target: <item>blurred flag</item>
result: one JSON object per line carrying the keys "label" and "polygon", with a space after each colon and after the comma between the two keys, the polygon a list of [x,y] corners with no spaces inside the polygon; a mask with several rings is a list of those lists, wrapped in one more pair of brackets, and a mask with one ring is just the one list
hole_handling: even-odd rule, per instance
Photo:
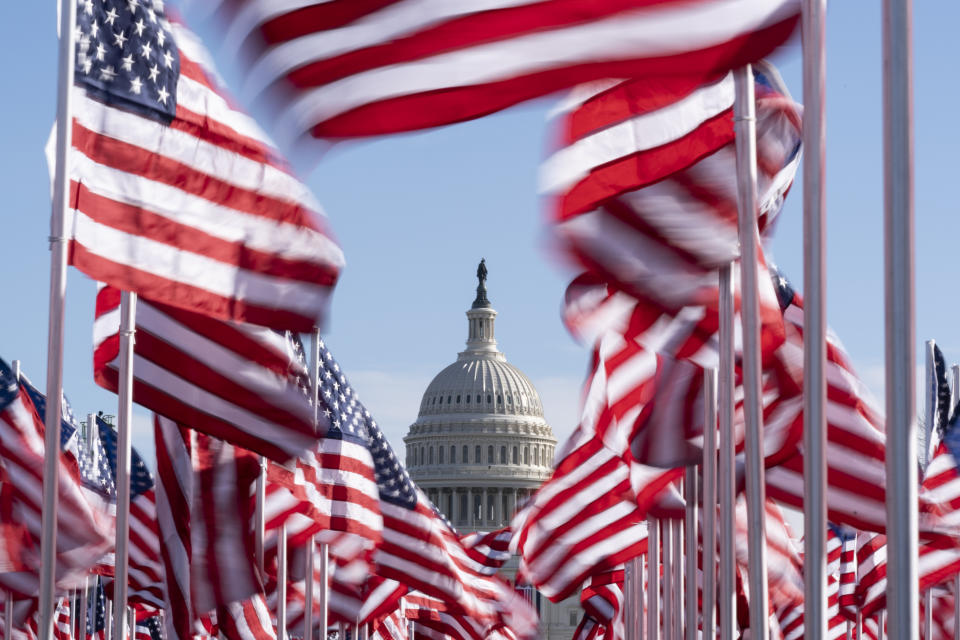
{"label": "blurred flag", "polygon": [[161,4],[143,5],[112,0],[90,0],[77,11],[77,59],[74,91],[70,171],[71,191],[68,216],[69,262],[91,277],[162,302],[219,318],[305,331],[322,322],[344,258],[311,194],[294,176],[253,121],[234,107],[232,100],[218,88],[217,76],[200,41],[180,23],[169,23]]}
{"label": "blurred flag", "polygon": [[53,636],[55,640],[72,640],[71,626],[70,607],[68,598],[60,598],[57,602],[55,607],[53,625]]}
{"label": "blurred flag", "polygon": [[137,620],[135,627],[135,640],[165,640],[162,632],[163,624],[160,616],[155,615],[143,620]]}
{"label": "blurred flag", "polygon": [[106,624],[106,601],[102,582],[100,578],[94,577],[95,586],[91,590],[88,600],[86,616],[84,616],[85,624],[85,633],[84,640],[104,640]]}
{"label": "blurred flag", "polygon": [[[605,640],[624,640],[626,636],[624,625],[624,572],[622,565],[612,570],[596,574],[585,581],[580,596],[580,602],[586,616],[592,619],[602,627],[601,637]],[[644,606],[643,602],[637,602],[636,606]],[[692,602],[686,606],[693,606]]]}
{"label": "blurred flag", "polygon": [[[588,92],[584,87],[576,90],[561,121],[561,145],[541,166],[541,188],[551,199],[552,233],[564,255],[573,263],[636,297],[675,310],[687,305],[716,305],[718,269],[739,256],[736,161],[733,118],[734,87],[732,74],[726,73],[705,84],[680,76],[632,80]],[[758,191],[757,225],[762,236],[768,236],[800,162],[801,108],[793,102],[777,71],[766,62],[755,66]]]}
{"label": "blurred flag", "polygon": [[[45,448],[44,427],[26,390],[22,388],[9,366],[0,359],[0,464],[2,468],[2,486],[0,490],[0,521],[19,529],[18,544],[22,543],[19,564],[29,568],[26,572],[0,574],[6,588],[26,596],[34,595],[39,586],[42,495]],[[62,585],[75,586],[73,580],[89,570],[97,560],[112,544],[109,518],[86,499],[76,463],[69,463],[66,455],[53,451],[59,457],[58,518],[56,543],[57,579]]]}
{"label": "blurred flag", "polygon": [[384,1],[365,6],[346,0],[270,4],[259,0],[224,0],[228,24],[225,39],[235,46],[246,45],[253,62],[246,73],[248,89],[257,93],[266,90],[279,101],[279,125],[284,139],[367,136],[426,128],[474,118],[587,81],[603,78],[654,76],[664,74],[703,77],[761,59],[790,37],[797,23],[801,4],[795,0],[712,0],[694,3],[677,0],[643,3],[614,0],[495,0],[491,2],[468,0],[453,3]]}
{"label": "blurred flag", "polygon": [[[134,402],[195,430],[226,440],[275,459],[285,460],[314,446],[316,441],[313,409],[306,389],[307,371],[296,355],[293,337],[254,325],[226,322],[141,298],[138,302],[134,354]],[[94,377],[100,386],[116,393],[119,371],[120,291],[111,285],[98,289],[94,327]]]}

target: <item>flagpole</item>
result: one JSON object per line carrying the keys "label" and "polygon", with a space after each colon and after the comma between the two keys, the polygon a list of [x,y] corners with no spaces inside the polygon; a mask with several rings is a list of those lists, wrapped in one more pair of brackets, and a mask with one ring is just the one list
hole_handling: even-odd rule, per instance
{"label": "flagpole", "polygon": [[114,602],[117,613],[115,617],[115,640],[128,640],[124,630],[128,590],[128,556],[129,534],[131,445],[130,434],[132,415],[133,365],[135,334],[135,322],[137,294],[123,290],[121,297],[120,354],[118,388],[119,403],[118,412],[118,439],[116,469],[116,484],[117,498]]}
{"label": "flagpole", "polygon": [[[13,595],[11,591],[7,591],[5,595],[4,636],[4,640],[11,639],[13,626],[12,623]],[[20,360],[12,360],[12,372],[15,380],[19,383],[21,371],[21,364]]]}
{"label": "flagpole", "polygon": [[648,586],[647,593],[648,602],[647,607],[647,621],[648,627],[647,640],[658,640],[660,616],[659,611],[659,579],[660,575],[659,556],[660,542],[659,537],[659,523],[656,518],[648,517],[648,552],[647,581]]}
{"label": "flagpole", "polygon": [[825,496],[826,492],[826,381],[825,376],[826,354],[826,281],[825,148],[826,140],[825,117],[825,79],[826,75],[825,30],[826,0],[804,0],[802,7],[804,113],[803,118],[804,173],[803,192],[804,266],[804,421],[803,429],[804,465],[804,626],[809,637],[827,637],[826,566],[826,541],[827,519]]}
{"label": "flagpole", "polygon": [[645,598],[644,581],[645,574],[644,555],[639,555],[633,559],[634,566],[635,598],[633,601],[635,613],[634,620],[635,626],[634,635],[639,640],[643,640],[643,634],[645,626],[644,607]]}
{"label": "flagpole", "polygon": [[49,241],[51,252],[46,384],[47,404],[45,419],[45,455],[43,473],[41,554],[41,568],[39,584],[39,640],[51,640],[53,636],[53,613],[56,563],[56,519],[58,500],[59,450],[63,369],[64,315],[66,289],[67,263],[65,229],[66,210],[69,202],[69,149],[71,145],[71,101],[74,71],[74,33],[76,2],[72,0],[60,0],[57,106],[56,157]]}
{"label": "flagpole", "polygon": [[660,521],[660,543],[662,570],[661,587],[662,585],[663,617],[662,632],[664,640],[675,640],[673,636],[674,594],[673,549],[673,532],[674,520],[667,518]]}
{"label": "flagpole", "polygon": [[277,580],[277,592],[278,596],[277,609],[277,640],[286,640],[286,612],[287,570],[287,538],[286,523],[282,523],[278,530],[278,557]]}
{"label": "flagpole", "polygon": [[[924,391],[925,416],[924,433],[925,437],[924,448],[919,457],[921,465],[921,469],[925,470],[930,461],[931,455],[931,440],[933,436],[938,392],[935,368],[935,340],[925,340],[925,360]],[[924,611],[923,616],[923,630],[922,637],[926,640],[930,640],[933,621],[932,616],[932,608],[933,600],[932,587],[923,592]]]}
{"label": "flagpole", "polygon": [[732,278],[732,264],[719,269],[719,329],[718,410],[719,437],[718,476],[720,525],[719,536],[719,620],[721,640],[733,640],[736,636],[735,533],[735,458],[733,436],[734,398],[734,349],[733,336],[734,308]]}
{"label": "flagpole", "polygon": [[[672,548],[673,552],[672,564],[673,576],[673,598],[674,608],[672,618],[672,637],[676,640],[683,640],[683,625],[684,605],[683,601],[684,587],[683,554],[683,520],[673,520],[672,532],[673,536]],[[681,490],[685,493],[685,486]]]}
{"label": "flagpole", "polygon": [[[329,571],[329,550],[326,542],[320,542],[318,551],[320,558],[320,613],[319,625],[321,632],[321,640],[325,640],[329,621],[328,617]],[[321,336],[320,329],[315,327],[312,336],[311,361],[312,403],[314,407],[314,424],[319,426],[319,417],[320,397],[319,393],[320,375],[320,350]],[[312,535],[310,544],[312,549],[314,539]],[[312,570],[308,577],[312,580]]]}
{"label": "flagpole", "polygon": [[104,632],[105,640],[113,640],[113,602],[110,600],[106,600],[105,605],[105,627]]}
{"label": "flagpole", "polygon": [[[83,589],[80,598],[80,611],[78,625],[79,630],[78,635],[81,640],[86,640],[86,625],[88,605],[89,580],[89,576],[84,576],[83,583]],[[11,636],[5,634],[4,638],[10,638]]]}
{"label": "flagpole", "polygon": [[[717,478],[716,470],[717,460],[717,408],[716,369],[709,368],[704,370],[704,441],[702,471],[703,479],[702,487],[703,523],[702,541],[703,557],[703,586],[702,619],[703,637],[712,640],[716,639],[716,548]],[[694,557],[694,573],[696,570],[696,557]]]}
{"label": "flagpole", "polygon": [[735,122],[739,233],[741,256],[741,302],[743,379],[745,432],[744,437],[745,453],[748,536],[748,561],[750,569],[750,625],[752,640],[767,640],[769,635],[765,514],[765,489],[763,471],[760,341],[757,254],[756,134],[754,86],[750,64],[734,70],[735,96],[734,110]]}
{"label": "flagpole", "polygon": [[912,0],[883,0],[884,194],[885,298],[886,333],[885,375],[886,403],[886,467],[888,570],[887,594],[890,636],[902,640],[916,638],[919,626],[917,586],[918,580],[917,555],[918,549],[915,396],[913,373],[915,364],[914,271],[912,39]]}
{"label": "flagpole", "polygon": [[328,608],[329,592],[329,559],[328,544],[321,542],[318,548],[318,553],[320,557],[320,605],[319,610],[320,618],[318,622],[320,629],[320,636],[319,640],[326,640],[327,631],[329,624]]}
{"label": "flagpole", "polygon": [[304,590],[305,596],[304,623],[304,633],[303,638],[306,640],[313,640],[313,598],[314,582],[313,578],[314,568],[315,536],[311,535],[308,539],[306,545],[306,570]]}
{"label": "flagpole", "polygon": [[[686,490],[685,555],[684,561],[685,579],[684,584],[685,588],[684,607],[685,617],[684,624],[686,640],[697,640],[697,597],[698,499],[697,468],[689,465],[686,470],[684,485]],[[711,427],[706,422],[704,426],[705,431]]]}
{"label": "flagpole", "polygon": [[255,497],[254,530],[255,560],[260,577],[263,579],[265,575],[264,546],[265,524],[265,511],[264,507],[265,497],[266,467],[267,461],[263,456],[259,456],[260,470],[255,483]]}

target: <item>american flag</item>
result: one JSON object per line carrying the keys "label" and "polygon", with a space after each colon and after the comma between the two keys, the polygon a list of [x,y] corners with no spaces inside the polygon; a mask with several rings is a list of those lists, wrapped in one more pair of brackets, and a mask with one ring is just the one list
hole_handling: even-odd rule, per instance
{"label": "american flag", "polygon": [[96,585],[91,591],[91,596],[88,600],[87,611],[84,617],[85,623],[85,640],[104,640],[106,624],[106,600],[102,582],[99,578],[95,578]]}
{"label": "american flag", "polygon": [[76,16],[77,60],[73,103],[70,214],[69,262],[93,278],[168,304],[220,318],[306,331],[321,322],[343,262],[342,252],[330,234],[312,194],[294,176],[253,121],[234,107],[231,98],[218,87],[217,76],[201,43],[181,23],[168,21],[162,1],[82,0]]}
{"label": "american flag", "polygon": [[218,606],[216,617],[220,634],[229,640],[277,640],[277,633],[275,629],[275,623],[267,607],[265,598],[262,592],[250,598]]}
{"label": "american flag", "polygon": [[154,430],[157,467],[156,510],[162,560],[165,608],[169,614],[163,619],[168,640],[191,640],[193,633],[193,609],[190,591],[191,531],[190,514],[193,498],[192,442],[189,429],[182,428],[173,421],[154,415]]}
{"label": "american flag", "polygon": [[[569,260],[633,295],[670,309],[717,300],[717,269],[738,257],[736,164],[733,119],[733,75],[728,73],[704,85],[685,77],[639,78],[586,93],[583,88],[573,91],[586,99],[568,101],[562,124],[562,146],[541,166],[541,189],[551,198],[552,236]],[[756,69],[757,107],[758,226],[762,235],[768,236],[799,164],[801,140],[800,114],[774,68],[764,63]]]}
{"label": "american flag", "polygon": [[378,426],[362,403],[324,342],[318,342],[320,361],[317,394],[319,416],[328,427],[324,435],[317,438],[309,451],[297,458],[293,467],[269,463],[265,516],[267,529],[275,529],[285,522],[294,541],[304,541],[309,535],[324,531],[352,533],[368,540],[370,548],[380,542],[383,523],[380,511],[380,500],[391,496],[411,503],[415,500],[413,484],[391,450]]}
{"label": "american flag", "polygon": [[[61,449],[71,455],[75,459],[79,459],[79,436],[80,429],[71,405],[64,393],[61,402]],[[41,420],[45,424],[46,397],[32,384],[25,374],[21,372],[20,377],[20,384],[30,398]]]}
{"label": "american flag", "polygon": [[[162,608],[164,604],[162,589],[162,571],[160,563],[160,545],[157,525],[153,477],[143,459],[135,448],[131,448],[131,455],[129,479],[130,485],[130,506],[128,560],[128,572],[129,598],[132,603]],[[118,436],[113,427],[98,416],[92,426],[95,430],[91,448],[83,447],[84,454],[81,460],[81,474],[88,479],[88,484],[95,483],[98,489],[104,490],[112,512],[115,513],[117,496],[116,481]],[[104,575],[114,576],[115,559],[112,551],[98,562],[98,572]]]}
{"label": "american flag", "polygon": [[135,640],[165,640],[163,633],[163,624],[161,616],[152,616],[143,620],[137,620],[135,627]]}
{"label": "american flag", "polygon": [[250,91],[268,90],[282,102],[278,118],[284,138],[293,139],[306,135],[329,138],[373,135],[431,127],[474,118],[580,83],[600,78],[637,77],[669,73],[704,76],[762,58],[787,39],[793,31],[800,11],[797,0],[713,0],[693,4],[676,0],[641,4],[611,0],[498,0],[494,2],[471,0],[447,4],[388,1],[361,8],[349,0],[309,1],[276,6],[257,0],[225,1],[229,23],[226,41],[248,43],[255,57],[246,82]]}
{"label": "american flag", "polygon": [[[622,640],[626,637],[624,625],[624,571],[622,566],[594,575],[585,581],[580,596],[580,601],[586,615],[594,620],[604,628],[602,637],[608,640]],[[625,606],[644,606],[644,604],[637,602]]]}
{"label": "american flag", "polygon": [[474,570],[485,575],[495,575],[512,556],[509,547],[513,534],[512,529],[508,526],[497,530],[486,533],[482,532],[469,533],[461,536],[460,540],[469,557],[475,562]]}
{"label": "american flag", "polygon": [[[300,385],[307,372],[297,358],[292,337],[262,327],[222,321],[140,298],[137,305],[133,371],[134,379],[133,401],[185,426],[237,444],[272,458],[284,460],[315,446],[314,410]],[[98,290],[94,328],[94,377],[100,386],[116,392],[119,368],[120,290],[106,285]]]}
{"label": "american flag", "polygon": [[404,614],[403,605],[396,608],[386,616],[384,616],[373,623],[371,636],[372,640],[408,640],[408,622]]}
{"label": "american flag", "polygon": [[71,626],[70,607],[68,598],[60,598],[57,602],[54,613],[54,617],[53,636],[55,640],[72,640]]}
{"label": "american flag", "polygon": [[[42,476],[44,465],[44,427],[26,391],[20,385],[9,366],[0,359],[0,461],[4,469],[3,499],[0,503],[0,521],[21,526],[25,536],[21,563],[31,569],[27,572],[3,575],[4,587],[27,596],[34,595],[40,571],[39,555],[41,534]],[[55,452],[59,457],[58,515],[57,522],[57,580],[72,586],[74,578],[90,569],[95,562],[112,544],[108,519],[105,514],[89,503],[81,488],[81,481],[76,466],[69,464],[65,455]]]}

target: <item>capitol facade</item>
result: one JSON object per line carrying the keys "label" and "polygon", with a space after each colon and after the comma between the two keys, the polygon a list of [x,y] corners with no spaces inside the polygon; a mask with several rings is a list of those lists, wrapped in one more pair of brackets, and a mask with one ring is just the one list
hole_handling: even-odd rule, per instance
{"label": "capitol facade", "polygon": [[[512,514],[551,475],[556,439],[545,418],[539,395],[530,380],[499,351],[494,330],[497,313],[487,298],[485,264],[482,260],[477,273],[479,280],[476,298],[467,313],[468,333],[465,350],[459,353],[456,360],[435,376],[424,393],[417,418],[405,438],[407,468],[412,478],[459,532],[493,531],[509,524]],[[542,638],[569,640],[579,620],[580,611],[578,596],[558,604],[553,604],[531,592],[531,600],[540,612]],[[516,556],[503,569],[504,577],[514,580],[518,563]]]}

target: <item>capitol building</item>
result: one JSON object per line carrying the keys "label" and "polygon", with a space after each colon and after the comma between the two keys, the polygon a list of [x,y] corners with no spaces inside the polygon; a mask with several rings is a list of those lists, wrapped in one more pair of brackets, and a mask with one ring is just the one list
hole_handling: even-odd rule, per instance
{"label": "capitol building", "polygon": [[[456,360],[437,374],[424,392],[418,415],[405,438],[407,467],[412,478],[461,534],[476,531],[493,531],[508,525],[513,514],[551,474],[556,440],[545,418],[539,395],[530,380],[499,351],[494,330],[497,313],[487,298],[485,264],[482,260],[477,273],[479,280],[475,301],[467,312],[468,332],[465,350],[459,353]],[[541,637],[551,640],[571,638],[581,614],[578,595],[555,605],[535,593],[530,596],[541,616]],[[518,558],[514,557],[503,567],[502,575],[513,582],[518,566]]]}

